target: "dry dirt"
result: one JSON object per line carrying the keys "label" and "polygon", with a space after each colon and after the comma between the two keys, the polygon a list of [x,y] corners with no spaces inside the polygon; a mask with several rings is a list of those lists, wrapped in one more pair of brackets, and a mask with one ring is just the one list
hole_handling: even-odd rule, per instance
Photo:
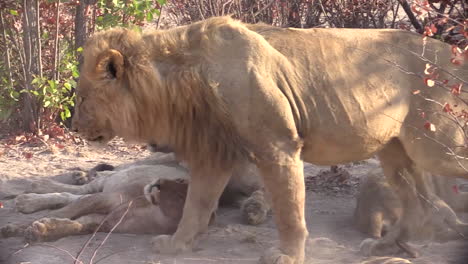
{"label": "dry dirt", "polygon": [[[198,264],[211,263],[256,263],[259,256],[265,249],[278,244],[278,239],[274,223],[271,217],[266,223],[258,226],[249,226],[242,223],[238,209],[232,208],[220,208],[216,224],[198,238],[193,252],[176,256],[160,255],[153,252],[149,243],[151,235],[111,234],[109,238],[98,251],[92,263],[110,264],[139,263],[146,264],[167,263]],[[372,159],[366,161],[341,167],[350,173],[346,176],[331,175],[327,178],[323,175],[329,168],[306,164],[305,169],[308,184],[306,217],[310,235],[307,245],[307,263],[326,264],[348,264],[361,263],[370,259],[360,255],[358,251],[359,244],[365,237],[353,227],[352,215],[355,204],[354,192],[360,178],[369,170],[378,166],[378,162]],[[19,193],[28,187],[25,183],[25,179],[39,177],[51,177],[76,167],[88,169],[100,162],[105,162],[116,165],[147,156],[149,152],[136,145],[126,145],[120,141],[115,141],[105,148],[94,148],[86,146],[46,146],[42,145],[35,147],[20,145],[5,147],[0,144],[0,201],[5,205],[0,211],[0,226],[13,222],[23,222],[41,217],[47,212],[24,215],[16,212],[11,196]],[[0,263],[56,264],[73,263],[73,258],[89,238],[89,235],[63,238],[55,242],[27,245],[19,238],[0,239]],[[429,243],[416,245],[421,249],[422,256],[416,259],[409,259],[412,263],[423,264],[468,264],[467,252],[468,244],[461,240],[444,243]],[[84,263],[90,263],[91,257],[106,235],[99,232],[84,252],[80,260]],[[407,258],[404,254],[396,257]]]}

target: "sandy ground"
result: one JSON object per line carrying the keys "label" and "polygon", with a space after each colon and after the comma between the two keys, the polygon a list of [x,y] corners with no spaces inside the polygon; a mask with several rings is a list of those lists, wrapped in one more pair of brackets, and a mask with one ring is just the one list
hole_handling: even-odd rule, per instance
{"label": "sandy ground", "polygon": [[[272,216],[266,223],[256,226],[243,225],[237,208],[221,208],[218,213],[217,223],[197,239],[193,252],[172,256],[157,254],[152,251],[150,244],[151,235],[112,234],[97,252],[92,263],[113,264],[136,263],[150,264],[163,263],[201,264],[206,263],[256,263],[262,251],[279,243]],[[109,147],[97,149],[85,146],[39,146],[35,147],[20,145],[6,148],[0,145],[0,201],[4,203],[4,208],[0,209],[0,226],[13,222],[24,222],[39,218],[48,212],[42,212],[26,215],[16,212],[11,197],[26,188],[25,179],[40,177],[51,177],[77,167],[88,169],[100,162],[105,162],[115,165],[127,163],[150,154],[140,146],[126,145],[120,141],[114,141]],[[347,264],[362,263],[373,258],[367,258],[359,254],[359,244],[365,237],[354,228],[352,218],[355,202],[354,193],[360,178],[373,168],[378,167],[378,162],[372,159],[360,163],[343,166],[351,175],[348,187],[317,188],[311,185],[307,193],[307,223],[310,234],[306,249],[307,259],[306,263],[327,264]],[[25,244],[21,238],[0,239],[0,263],[10,264],[54,264],[73,263],[73,258],[89,238],[89,235],[63,238],[55,242],[30,245]],[[422,256],[416,259],[407,259],[412,262],[388,262],[386,263],[447,264],[468,264],[468,242],[461,240],[444,243],[429,243],[416,245],[422,251]],[[106,233],[98,233],[84,252],[80,260],[84,263],[91,263],[92,256],[105,237]],[[324,168],[306,164],[305,169],[305,177],[315,177]],[[395,257],[408,258],[403,254]],[[466,215],[461,216],[466,219]]]}

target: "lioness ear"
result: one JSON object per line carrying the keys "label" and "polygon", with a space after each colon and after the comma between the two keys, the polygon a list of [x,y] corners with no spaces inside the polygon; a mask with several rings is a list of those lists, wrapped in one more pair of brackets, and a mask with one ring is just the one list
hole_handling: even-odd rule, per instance
{"label": "lioness ear", "polygon": [[118,51],[114,49],[110,49],[103,52],[97,57],[96,72],[97,74],[102,75],[106,78],[111,79],[119,79],[122,77],[124,69],[124,59],[122,54]]}

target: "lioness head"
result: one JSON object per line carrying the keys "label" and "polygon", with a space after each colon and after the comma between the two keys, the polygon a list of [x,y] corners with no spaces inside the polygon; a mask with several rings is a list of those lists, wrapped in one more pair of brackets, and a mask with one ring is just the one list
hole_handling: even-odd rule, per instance
{"label": "lioness head", "polygon": [[76,107],[72,122],[73,130],[80,133],[84,138],[90,141],[107,142],[115,136],[121,136],[127,139],[140,139],[137,120],[141,121],[143,117],[138,115],[145,111],[137,111],[138,106],[144,104],[142,98],[146,96],[139,89],[148,67],[146,50],[140,34],[126,29],[113,29],[96,34],[88,40],[83,50],[84,61],[81,70],[80,77],[76,91]]}

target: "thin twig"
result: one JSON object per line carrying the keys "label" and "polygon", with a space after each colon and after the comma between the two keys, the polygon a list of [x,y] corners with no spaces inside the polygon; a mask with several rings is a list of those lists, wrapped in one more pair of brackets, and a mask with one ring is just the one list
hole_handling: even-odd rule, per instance
{"label": "thin twig", "polygon": [[40,9],[39,0],[36,0],[36,27],[37,33],[36,31],[37,41],[37,46],[38,52],[37,57],[38,69],[38,73],[41,78],[42,78],[43,74],[42,54],[41,36],[40,19]]}
{"label": "thin twig", "polygon": [[413,3],[419,7],[423,7],[428,13],[432,13],[431,12],[443,17],[446,18],[454,23],[459,25],[463,27],[465,26],[464,24],[452,18],[447,14],[444,14],[432,9],[428,10],[422,5],[417,2]]}
{"label": "thin twig", "polygon": [[94,251],[90,261],[90,264],[93,264],[93,261],[96,255],[99,250],[104,244],[108,239],[113,231],[119,226],[125,217],[128,213],[133,203],[133,200],[128,203],[128,207],[119,220],[112,228],[107,234],[103,240],[99,245]]}
{"label": "thin twig", "polygon": [[162,19],[164,9],[164,5],[162,6],[161,7],[159,15],[156,26],[156,30],[159,30],[160,28],[160,26]]}
{"label": "thin twig", "polygon": [[[122,196],[121,198],[121,204],[116,207],[108,214],[104,218],[100,223],[93,233],[88,239],[82,247],[78,253],[76,259],[80,260],[79,259],[91,241],[96,235],[97,233],[105,222],[106,222],[112,213],[113,213],[122,207],[124,204],[122,201]],[[137,199],[144,197],[144,195],[140,195],[129,202],[132,202]],[[79,264],[75,262],[74,264]]]}
{"label": "thin twig", "polygon": [[[429,198],[427,197],[418,190],[417,186],[413,186],[406,176],[405,176],[399,171],[398,173],[411,188],[415,191],[417,196],[423,201],[425,202],[435,210],[435,211],[440,212],[440,208]],[[457,229],[457,228],[453,226],[448,223],[445,217],[443,218],[444,222],[448,227],[456,232],[460,237],[464,239],[465,235],[458,230]],[[457,222],[459,221],[458,217],[455,215],[456,219],[457,217]],[[431,195],[436,196],[435,194],[431,194]]]}

